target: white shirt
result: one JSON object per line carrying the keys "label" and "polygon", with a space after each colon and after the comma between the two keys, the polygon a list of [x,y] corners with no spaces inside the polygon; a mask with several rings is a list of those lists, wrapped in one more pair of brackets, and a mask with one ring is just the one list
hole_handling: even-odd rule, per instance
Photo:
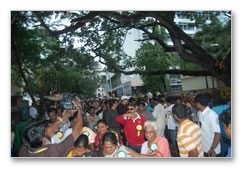
{"label": "white shirt", "polygon": [[163,107],[160,103],[156,105],[153,112],[152,113],[154,117],[156,120],[157,128],[158,128],[157,132],[158,136],[164,136],[164,132],[166,124],[166,120],[165,113],[164,105]]}
{"label": "white shirt", "polygon": [[[218,115],[212,110],[208,107],[206,107],[203,112],[199,111],[198,113],[199,123],[201,123],[199,126],[201,127],[202,139],[202,143],[203,151],[207,153],[210,149],[212,145],[214,139],[215,133],[220,133],[220,129]],[[220,144],[219,142],[217,146],[215,149],[216,154],[219,154],[221,151]]]}
{"label": "white shirt", "polygon": [[103,119],[103,110],[102,112],[98,114],[98,117],[101,119]]}
{"label": "white shirt", "polygon": [[33,118],[35,119],[38,115],[37,109],[35,107],[31,106],[29,109],[29,115]]}
{"label": "white shirt", "polygon": [[175,105],[173,104],[169,106],[167,110],[167,117],[168,123],[167,121],[168,129],[172,130],[176,130],[176,126],[178,126],[178,122],[174,119],[172,112],[172,107]]}
{"label": "white shirt", "polygon": [[149,150],[148,145],[148,141],[145,141],[142,145],[141,150],[141,154],[146,154],[148,151]]}
{"label": "white shirt", "polygon": [[[66,121],[64,121],[56,131],[56,132],[52,134],[51,139],[51,144],[56,144],[60,143],[65,140],[65,138],[71,134],[72,132],[72,128],[69,128],[67,119]],[[57,134],[59,132],[63,133],[62,134],[62,137],[59,138]]]}

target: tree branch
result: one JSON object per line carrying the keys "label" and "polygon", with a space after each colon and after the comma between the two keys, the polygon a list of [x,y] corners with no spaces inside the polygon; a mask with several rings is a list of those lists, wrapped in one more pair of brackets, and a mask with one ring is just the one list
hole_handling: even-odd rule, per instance
{"label": "tree branch", "polygon": [[148,72],[146,71],[136,70],[132,71],[128,71],[118,70],[117,69],[113,71],[113,73],[120,72],[118,73],[122,73],[126,75],[138,74],[141,75],[157,75],[174,74],[184,75],[195,76],[212,76],[212,73],[209,71],[196,71],[184,70],[172,69],[168,70],[152,71]]}
{"label": "tree branch", "polygon": [[158,42],[165,51],[166,52],[172,52],[176,51],[174,47],[172,47],[168,46],[165,42],[158,37],[153,36],[152,33],[151,33],[143,27],[141,26],[140,26],[137,28],[143,31],[148,35],[151,40],[154,40]]}
{"label": "tree branch", "polygon": [[113,64],[109,64],[106,62],[101,61],[101,58],[106,59],[100,55],[99,56],[99,62],[102,64],[106,65],[109,72],[116,73],[122,73],[126,75],[138,74],[141,75],[158,75],[173,74],[177,74],[193,76],[213,76],[213,74],[209,71],[205,70],[199,71],[183,70],[173,69],[166,70],[152,71],[138,70],[138,69],[131,71],[126,71],[119,68],[115,65]]}
{"label": "tree branch", "polygon": [[150,40],[155,40],[151,38],[147,38],[145,39],[138,39],[133,41],[135,41],[142,42]]}
{"label": "tree branch", "polygon": [[132,14],[129,16],[123,15],[118,13],[118,12],[106,11],[108,12],[103,12],[102,15],[113,17],[117,19],[118,21],[116,22],[125,23],[134,23],[145,17],[146,16],[139,14],[141,13]]}
{"label": "tree branch", "polygon": [[67,33],[78,29],[84,25],[85,25],[85,23],[91,19],[92,19],[100,14],[102,12],[92,12],[92,11],[87,14],[87,15],[74,19],[71,21],[72,23],[77,22],[76,24],[70,26],[58,31],[53,31],[45,24],[43,20],[39,14],[39,12],[34,12],[34,13],[37,17],[39,21],[40,21],[42,26],[46,29],[49,34],[57,38],[60,35],[64,33]]}
{"label": "tree branch", "polygon": [[21,61],[21,60],[18,49],[17,44],[14,42],[12,42],[12,55],[16,60],[18,68],[18,71],[17,72],[19,73],[23,80],[26,86],[28,92],[31,98],[34,105],[35,105],[36,107],[37,103],[33,94],[32,89],[29,83],[29,81],[28,81],[24,71],[23,68]]}
{"label": "tree branch", "polygon": [[71,19],[71,23],[78,22],[87,22],[88,20],[97,16],[100,14],[101,14],[101,12],[95,11],[90,11],[87,15],[77,18],[76,18],[72,20]]}
{"label": "tree branch", "polygon": [[42,26],[43,26],[50,35],[55,37],[57,39],[58,38],[54,32],[55,31],[50,30],[50,29],[44,22],[42,18],[39,14],[40,13],[35,11],[32,13],[34,13],[39,21],[40,21],[41,25]]}
{"label": "tree branch", "polygon": [[171,37],[172,40],[175,48],[179,55],[184,61],[188,61],[193,63],[201,65],[202,63],[198,61],[198,59],[197,58],[192,56],[189,52],[188,53],[182,45],[180,41],[179,39],[178,41],[177,37],[176,39],[173,33],[169,30]]}

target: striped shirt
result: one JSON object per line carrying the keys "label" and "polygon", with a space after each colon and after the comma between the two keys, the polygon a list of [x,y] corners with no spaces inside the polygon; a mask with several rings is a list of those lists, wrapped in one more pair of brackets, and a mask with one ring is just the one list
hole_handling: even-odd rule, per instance
{"label": "striped shirt", "polygon": [[201,131],[199,126],[195,123],[187,119],[188,120],[184,120],[178,127],[177,138],[178,149],[179,148],[180,157],[188,157],[190,151],[196,148],[197,148],[198,153],[198,157],[203,157],[203,150],[201,142]]}

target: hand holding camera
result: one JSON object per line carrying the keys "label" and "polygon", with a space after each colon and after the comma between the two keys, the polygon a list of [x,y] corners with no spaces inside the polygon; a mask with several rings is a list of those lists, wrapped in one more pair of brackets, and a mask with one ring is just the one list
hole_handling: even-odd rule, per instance
{"label": "hand holding camera", "polygon": [[63,109],[66,110],[75,110],[76,106],[75,108],[74,101],[81,109],[80,99],[76,96],[74,94],[68,93],[63,93],[61,96],[60,104]]}

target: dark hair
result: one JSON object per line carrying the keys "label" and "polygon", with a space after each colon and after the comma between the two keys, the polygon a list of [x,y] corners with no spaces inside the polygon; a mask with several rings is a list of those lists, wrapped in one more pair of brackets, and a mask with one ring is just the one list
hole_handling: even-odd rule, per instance
{"label": "dark hair", "polygon": [[172,113],[176,115],[177,115],[177,117],[181,119],[188,118],[189,118],[190,114],[191,114],[190,110],[191,109],[186,106],[187,105],[181,104],[175,104],[172,108]]}
{"label": "dark hair", "polygon": [[208,98],[209,100],[212,99],[212,94],[210,93],[205,93],[205,94]]}
{"label": "dark hair", "polygon": [[207,106],[210,99],[208,95],[207,97],[207,94],[200,94],[196,95],[196,96],[194,100],[196,104],[198,101],[201,105],[206,106]]}
{"label": "dark hair", "polygon": [[175,100],[182,100],[182,97],[180,96],[174,96],[175,98]]}
{"label": "dark hair", "polygon": [[143,105],[144,108],[146,105],[144,101],[140,101],[140,103],[139,101],[137,105],[140,106],[138,105]]}
{"label": "dark hair", "polygon": [[90,106],[89,108],[89,112],[91,109],[95,109],[95,107],[94,106]]}
{"label": "dark hair", "polygon": [[164,100],[165,96],[164,95],[160,95],[159,97],[158,95],[158,99],[160,103],[164,104],[165,102],[165,98]]}
{"label": "dark hair", "polygon": [[167,102],[171,104],[174,104],[175,102],[175,97],[173,96],[168,96],[167,98],[166,96],[166,100],[165,98],[166,102]]}
{"label": "dark hair", "polygon": [[230,98],[227,96],[222,96],[224,97],[220,97],[220,104],[224,104],[222,105],[226,104],[228,104],[226,103],[230,101]]}
{"label": "dark hair", "polygon": [[117,138],[113,132],[106,132],[103,136],[102,141],[102,145],[104,145],[104,142],[107,141],[108,141],[115,145],[119,145],[118,144]]}
{"label": "dark hair", "polygon": [[159,98],[157,97],[153,97],[152,100],[154,101],[158,101],[159,103]]}
{"label": "dark hair", "polygon": [[136,108],[136,104],[134,103],[129,103],[128,106],[131,106]]}
{"label": "dark hair", "polygon": [[219,120],[221,121],[228,127],[229,124],[231,124],[231,109],[230,108],[228,109],[223,111],[223,113],[219,115]]}
{"label": "dark hair", "polygon": [[74,144],[74,147],[83,147],[88,148],[89,144],[88,136],[84,134],[81,134]]}
{"label": "dark hair", "polygon": [[104,123],[102,124],[108,125],[106,121],[102,119],[101,119],[96,123],[96,127],[99,123]]}
{"label": "dark hair", "polygon": [[104,100],[103,104],[104,103],[106,105],[110,104],[109,103],[109,100]]}
{"label": "dark hair", "polygon": [[22,138],[23,143],[26,148],[33,152],[38,148],[40,148],[42,145],[42,140],[45,135],[46,121],[36,121],[38,122],[34,122],[25,127],[23,131]]}
{"label": "dark hair", "polygon": [[109,104],[110,108],[118,101],[114,99],[110,99],[112,100],[109,100]]}
{"label": "dark hair", "polygon": [[136,103],[136,99],[132,97],[130,97],[129,102],[130,103],[135,101]]}
{"label": "dark hair", "polygon": [[53,107],[49,107],[47,110],[47,112],[48,116],[51,112],[53,112],[57,113],[57,109]]}

